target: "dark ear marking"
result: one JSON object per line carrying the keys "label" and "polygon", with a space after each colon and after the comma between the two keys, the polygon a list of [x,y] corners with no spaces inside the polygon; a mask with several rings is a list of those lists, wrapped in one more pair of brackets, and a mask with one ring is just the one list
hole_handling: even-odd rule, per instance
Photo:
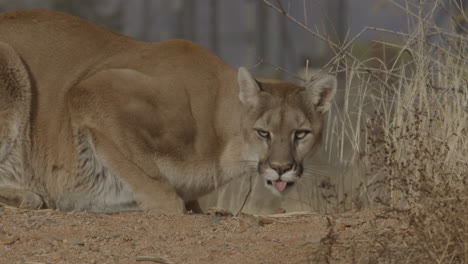
{"label": "dark ear marking", "polygon": [[328,90],[325,90],[321,92],[320,95],[320,99],[318,103],[318,105],[324,105],[325,103],[326,98],[329,98],[330,97],[330,93],[332,93]]}
{"label": "dark ear marking", "polygon": [[264,91],[263,86],[263,84],[262,83],[255,79],[255,81],[260,91]]}

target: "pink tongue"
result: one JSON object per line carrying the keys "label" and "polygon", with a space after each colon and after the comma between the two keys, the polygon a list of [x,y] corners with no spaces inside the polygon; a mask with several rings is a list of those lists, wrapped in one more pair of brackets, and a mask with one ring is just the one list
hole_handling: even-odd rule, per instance
{"label": "pink tongue", "polygon": [[276,190],[280,192],[284,190],[287,184],[287,182],[279,180],[275,181],[272,182],[272,183]]}

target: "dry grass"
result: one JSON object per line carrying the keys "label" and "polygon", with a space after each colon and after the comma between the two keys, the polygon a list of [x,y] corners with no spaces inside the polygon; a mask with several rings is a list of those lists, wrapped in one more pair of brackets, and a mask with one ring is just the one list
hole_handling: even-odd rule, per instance
{"label": "dry grass", "polygon": [[[325,147],[331,158],[348,170],[326,183],[313,189],[315,202],[319,197],[320,202],[310,207],[316,210],[328,212],[377,207],[387,207],[392,211],[384,216],[391,218],[405,214],[405,222],[409,223],[408,233],[396,241],[391,231],[369,240],[369,246],[380,245],[382,249],[368,255],[378,262],[393,263],[468,263],[468,57],[468,28],[463,28],[462,22],[468,23],[467,15],[458,1],[454,0],[449,3],[458,8],[459,15],[452,19],[453,30],[440,28],[434,22],[435,13],[446,8],[448,1],[420,1],[392,2],[406,13],[412,29],[411,33],[400,33],[389,30],[368,27],[356,37],[341,45],[337,45],[293,17],[272,2],[264,0],[267,5],[275,9],[326,43],[337,53],[325,69],[344,75],[344,88],[342,92],[342,103],[336,106],[328,121],[328,134]],[[362,33],[371,30],[393,34],[397,41],[387,42],[378,42],[384,51],[391,49],[385,56],[364,58],[353,53],[353,45]],[[316,195],[329,191],[330,195]],[[334,244],[331,237],[329,243]]]}

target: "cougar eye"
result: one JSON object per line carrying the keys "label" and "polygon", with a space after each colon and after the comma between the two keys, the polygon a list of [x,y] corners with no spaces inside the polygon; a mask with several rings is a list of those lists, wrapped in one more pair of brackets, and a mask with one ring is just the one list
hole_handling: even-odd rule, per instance
{"label": "cougar eye", "polygon": [[270,133],[267,131],[261,129],[257,129],[257,134],[261,137],[268,139],[270,138]]}
{"label": "cougar eye", "polygon": [[294,136],[296,140],[300,140],[304,138],[306,135],[310,133],[310,131],[306,130],[298,130],[300,131],[296,131]]}

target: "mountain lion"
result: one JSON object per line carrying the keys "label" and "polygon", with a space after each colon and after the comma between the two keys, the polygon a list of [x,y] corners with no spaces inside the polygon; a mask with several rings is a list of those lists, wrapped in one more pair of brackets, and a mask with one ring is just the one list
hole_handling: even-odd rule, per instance
{"label": "mountain lion", "polygon": [[233,179],[247,175],[259,175],[272,192],[280,194],[294,184],[304,173],[303,161],[316,150],[321,140],[324,116],[336,91],[336,78],[329,76],[323,76],[306,87],[275,80],[255,80],[245,68],[233,69],[205,48],[184,40],[171,40],[159,43],[145,43],[115,33],[73,16],[53,11],[34,10],[30,11],[16,11],[0,14],[0,202],[27,208],[52,208],[101,212],[143,209],[166,214],[182,214],[187,203],[195,207],[198,198]]}

